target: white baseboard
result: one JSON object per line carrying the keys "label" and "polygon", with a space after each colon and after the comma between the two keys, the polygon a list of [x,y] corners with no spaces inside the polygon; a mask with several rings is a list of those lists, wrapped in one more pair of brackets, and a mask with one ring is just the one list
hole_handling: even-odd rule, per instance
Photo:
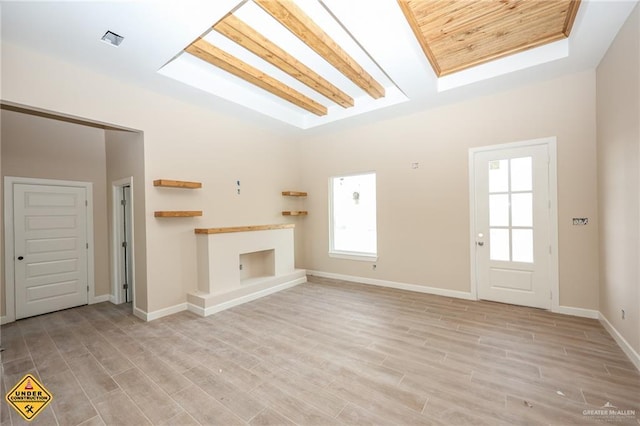
{"label": "white baseboard", "polygon": [[148,319],[147,320],[148,315],[147,312],[144,311],[134,306],[133,309],[133,315],[142,320],[146,322]]}
{"label": "white baseboard", "polygon": [[7,316],[0,316],[0,325],[3,325],[14,321],[10,320],[9,320]]}
{"label": "white baseboard", "polygon": [[574,307],[564,306],[559,306],[556,308],[552,309],[552,312],[569,315],[586,318],[597,319],[600,317],[599,311],[595,310]]}
{"label": "white baseboard", "polygon": [[280,291],[287,289],[306,282],[307,281],[306,274],[305,276],[256,292],[205,308],[202,308],[189,303],[187,308],[192,312],[202,316],[208,316],[227,309],[255,300]]}
{"label": "white baseboard", "polygon": [[190,303],[183,303],[151,312],[146,312],[136,307],[133,310],[133,314],[144,321],[151,321],[183,311],[188,310],[200,316],[207,316],[238,305],[249,302],[268,295],[294,286],[306,282],[306,276],[248,295],[241,297],[204,309]]}
{"label": "white baseboard", "polygon": [[640,370],[640,355],[635,350],[617,330],[600,311],[599,313],[599,319],[601,323],[604,327],[614,339],[638,370]]}
{"label": "white baseboard", "polygon": [[187,303],[187,309],[191,312],[199,316],[203,316],[202,317],[206,316],[205,313],[205,309],[190,303]]}
{"label": "white baseboard", "polygon": [[172,306],[151,312],[145,312],[135,306],[133,310],[133,314],[137,317],[145,321],[151,321],[170,315],[187,310],[187,302],[183,303]]}
{"label": "white baseboard", "polygon": [[358,283],[405,290],[436,295],[456,298],[468,300],[476,300],[470,292],[466,292],[412,284],[376,279],[332,273],[317,271],[307,270],[307,274],[309,275]]}
{"label": "white baseboard", "polygon": [[112,304],[117,304],[117,301],[115,296],[114,295],[110,295],[109,300]]}
{"label": "white baseboard", "polygon": [[95,304],[110,301],[111,299],[111,295],[109,294],[105,294],[107,295],[94,296],[91,301],[90,304]]}

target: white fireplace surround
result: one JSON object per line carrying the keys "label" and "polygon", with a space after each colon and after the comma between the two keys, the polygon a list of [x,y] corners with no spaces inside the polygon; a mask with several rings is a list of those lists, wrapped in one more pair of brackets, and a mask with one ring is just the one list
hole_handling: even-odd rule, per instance
{"label": "white fireplace surround", "polygon": [[306,282],[306,271],[294,269],[294,224],[283,224],[221,228],[210,228],[196,229],[198,273],[198,290],[188,294],[189,309],[199,315],[206,316],[296,285]]}

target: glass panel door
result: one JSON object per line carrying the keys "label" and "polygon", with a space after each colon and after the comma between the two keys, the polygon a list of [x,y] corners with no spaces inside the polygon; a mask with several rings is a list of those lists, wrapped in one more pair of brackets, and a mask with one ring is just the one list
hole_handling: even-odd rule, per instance
{"label": "glass panel door", "polygon": [[472,255],[475,261],[474,271],[479,299],[549,309],[551,302],[551,263],[553,255],[551,248],[551,221],[557,212],[551,210],[550,194],[551,158],[548,143],[536,143],[529,145],[478,148],[473,154],[473,238],[475,245]]}

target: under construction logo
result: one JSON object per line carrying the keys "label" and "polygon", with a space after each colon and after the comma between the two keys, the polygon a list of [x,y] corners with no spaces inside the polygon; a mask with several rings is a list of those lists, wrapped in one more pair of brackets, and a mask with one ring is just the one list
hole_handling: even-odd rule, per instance
{"label": "under construction logo", "polygon": [[6,401],[18,411],[18,412],[25,420],[30,421],[38,415],[51,401],[53,397],[32,375],[26,375],[6,396]]}

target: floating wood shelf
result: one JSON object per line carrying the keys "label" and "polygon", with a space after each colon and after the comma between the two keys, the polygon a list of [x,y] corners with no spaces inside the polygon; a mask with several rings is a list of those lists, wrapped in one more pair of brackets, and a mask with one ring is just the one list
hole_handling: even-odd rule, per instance
{"label": "floating wood shelf", "polygon": [[263,225],[241,226],[236,227],[214,228],[196,228],[195,231],[196,234],[208,234],[231,233],[238,232],[259,231],[264,230],[285,229],[294,228],[296,224],[275,224],[271,225]]}
{"label": "floating wood shelf", "polygon": [[308,215],[308,212],[306,211],[282,211],[282,215],[285,216],[301,216]]}
{"label": "floating wood shelf", "polygon": [[282,194],[284,196],[304,197],[308,196],[307,192],[295,191],[283,191]]}
{"label": "floating wood shelf", "polygon": [[180,217],[195,217],[204,215],[202,211],[155,211],[154,214],[155,217],[173,218]]}
{"label": "floating wood shelf", "polygon": [[159,187],[182,188],[187,189],[198,189],[202,187],[202,183],[198,182],[183,181],[163,179],[154,180],[154,186]]}

